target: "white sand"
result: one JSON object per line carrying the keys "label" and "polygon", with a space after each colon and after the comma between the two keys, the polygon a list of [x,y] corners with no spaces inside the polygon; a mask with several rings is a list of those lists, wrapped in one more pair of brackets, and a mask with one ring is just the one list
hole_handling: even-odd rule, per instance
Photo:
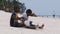
{"label": "white sand", "polygon": [[40,17],[31,17],[28,19],[34,21],[35,24],[37,21],[38,24],[42,23],[46,24],[45,25],[44,29],[32,30],[33,29],[21,28],[10,27],[10,23],[9,23],[11,15],[10,13],[7,13],[0,10],[0,34],[60,34],[60,19],[58,18],[52,18]]}

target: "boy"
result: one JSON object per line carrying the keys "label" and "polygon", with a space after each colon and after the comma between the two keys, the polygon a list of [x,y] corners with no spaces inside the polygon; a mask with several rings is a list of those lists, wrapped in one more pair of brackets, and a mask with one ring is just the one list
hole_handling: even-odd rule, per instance
{"label": "boy", "polygon": [[[22,27],[23,26],[23,22],[22,21],[20,17],[18,17],[18,13],[19,15],[20,13],[19,14],[20,9],[18,5],[15,5],[14,7],[14,11],[11,17],[10,22],[10,26],[15,27]],[[21,20],[20,24],[18,21],[18,20]],[[21,16],[22,15],[20,15],[20,16]]]}
{"label": "boy", "polygon": [[37,25],[33,25],[32,22],[33,21],[27,21],[29,16],[33,16],[38,17],[34,14],[33,14],[31,10],[29,9],[25,12],[27,13],[23,15],[23,16],[25,20],[25,22],[24,23],[27,28],[35,29],[38,28],[42,29],[44,26],[44,24],[40,25],[42,26]]}

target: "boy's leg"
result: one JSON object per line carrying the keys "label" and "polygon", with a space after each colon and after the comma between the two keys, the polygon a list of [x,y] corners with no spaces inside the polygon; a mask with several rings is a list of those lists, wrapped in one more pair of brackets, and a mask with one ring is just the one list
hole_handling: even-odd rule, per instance
{"label": "boy's leg", "polygon": [[16,22],[14,23],[14,27],[23,27],[24,25],[24,24]]}
{"label": "boy's leg", "polygon": [[30,27],[32,28],[36,28],[43,29],[44,25],[43,23],[41,26],[37,25],[33,25],[31,20],[30,23]]}
{"label": "boy's leg", "polygon": [[36,29],[36,27],[34,26],[24,26],[27,28],[32,29]]}
{"label": "boy's leg", "polygon": [[28,28],[32,29],[36,29],[36,26],[32,24],[32,20],[30,23],[30,21],[26,21],[25,23],[25,27]]}
{"label": "boy's leg", "polygon": [[18,27],[24,27],[24,24],[22,23],[18,23]]}
{"label": "boy's leg", "polygon": [[[29,26],[26,25],[26,27],[31,29],[36,29],[37,28],[43,29],[44,25],[43,23],[42,26],[39,26],[39,25],[34,25],[34,24],[32,24],[32,21],[26,23],[30,23],[28,24]],[[30,24],[30,25],[29,25]]]}
{"label": "boy's leg", "polygon": [[36,29],[36,26],[38,25],[34,25],[33,26],[32,21],[28,22],[30,23],[30,26],[27,26],[32,29]]}

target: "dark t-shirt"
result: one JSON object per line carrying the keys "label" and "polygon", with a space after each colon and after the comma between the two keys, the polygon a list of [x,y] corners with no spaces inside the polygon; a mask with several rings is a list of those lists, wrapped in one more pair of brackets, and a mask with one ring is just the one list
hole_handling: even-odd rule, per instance
{"label": "dark t-shirt", "polygon": [[[18,23],[18,21],[16,22],[14,22],[15,16],[16,18],[16,13],[12,13],[10,20],[10,26],[15,27],[20,27],[25,25],[22,23]],[[20,19],[19,16],[18,19]]]}
{"label": "dark t-shirt", "polygon": [[10,26],[15,26],[14,23],[15,25],[14,20],[15,16],[16,18],[16,13],[12,13],[10,20]]}

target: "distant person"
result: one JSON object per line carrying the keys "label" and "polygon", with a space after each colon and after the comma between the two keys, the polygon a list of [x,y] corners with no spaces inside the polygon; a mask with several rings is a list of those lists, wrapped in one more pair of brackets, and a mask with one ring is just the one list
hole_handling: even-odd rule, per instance
{"label": "distant person", "polygon": [[53,15],[53,18],[55,18],[55,15]]}
{"label": "distant person", "polygon": [[28,20],[28,16],[32,16],[36,17],[38,15],[33,14],[31,9],[27,9],[29,10],[26,10],[26,14],[23,15],[23,16],[25,20],[25,22],[24,23],[27,28],[31,28],[34,29],[38,27],[38,28],[42,29],[44,26],[44,24],[42,24],[42,26],[31,24],[34,22],[30,21],[26,21]]}
{"label": "distant person", "polygon": [[[20,9],[18,5],[15,5],[14,7],[14,11],[11,16],[10,22],[10,26],[15,27],[22,27],[23,25],[23,24],[22,20],[23,22],[22,18],[23,20],[22,16],[21,18],[17,15],[20,14],[20,13],[19,14]],[[17,21],[20,20],[20,23]],[[22,15],[20,15],[20,16],[21,16]]]}

